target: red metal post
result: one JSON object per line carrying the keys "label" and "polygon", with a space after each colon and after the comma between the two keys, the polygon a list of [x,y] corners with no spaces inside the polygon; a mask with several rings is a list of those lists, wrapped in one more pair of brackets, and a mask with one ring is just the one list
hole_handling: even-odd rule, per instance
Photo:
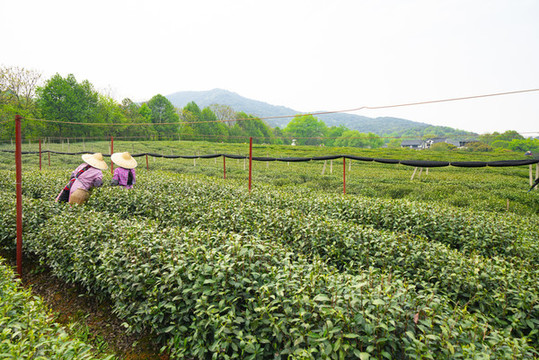
{"label": "red metal post", "polygon": [[19,277],[22,277],[22,177],[21,146],[21,116],[16,114],[15,119],[16,145],[15,157],[16,167],[16,225],[17,229],[16,238],[16,250],[17,272]]}
{"label": "red metal post", "polygon": [[149,170],[148,157],[147,153],[145,156],[146,158],[146,162],[147,170]]}
{"label": "red metal post", "polygon": [[251,191],[252,175],[252,137],[250,137],[249,157],[249,179],[248,188],[249,192]]}
{"label": "red metal post", "polygon": [[347,158],[343,157],[343,194],[346,194],[346,159]]}
{"label": "red metal post", "polygon": [[113,176],[114,172],[112,159],[113,149],[113,137],[111,134],[111,173]]}
{"label": "red metal post", "polygon": [[223,169],[224,179],[226,179],[226,158],[223,154]]}
{"label": "red metal post", "polygon": [[42,169],[42,158],[41,143],[41,139],[39,139],[39,168],[41,172]]}

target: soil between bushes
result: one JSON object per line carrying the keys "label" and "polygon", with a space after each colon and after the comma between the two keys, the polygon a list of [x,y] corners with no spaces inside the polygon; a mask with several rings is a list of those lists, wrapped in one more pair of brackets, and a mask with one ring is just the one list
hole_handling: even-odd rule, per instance
{"label": "soil between bushes", "polygon": [[[68,324],[76,324],[75,328],[82,329],[77,337],[85,336],[82,340],[98,349],[103,349],[106,354],[115,354],[119,359],[130,360],[146,360],[153,359],[168,360],[169,356],[159,352],[160,346],[153,343],[150,334],[127,334],[122,325],[123,321],[114,315],[110,304],[106,301],[99,300],[96,296],[90,295],[78,285],[65,282],[53,275],[50,269],[42,265],[32,257],[24,256],[22,263],[22,285],[31,290],[33,294],[40,297],[48,307],[53,315],[55,322],[65,326],[69,333]],[[0,251],[0,255],[16,271],[16,258],[13,252]]]}

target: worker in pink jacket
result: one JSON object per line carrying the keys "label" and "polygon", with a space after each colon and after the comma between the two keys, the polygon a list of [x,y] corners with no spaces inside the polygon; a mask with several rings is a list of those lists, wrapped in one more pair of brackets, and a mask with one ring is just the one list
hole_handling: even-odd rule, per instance
{"label": "worker in pink jacket", "polygon": [[111,159],[114,164],[119,166],[115,169],[111,185],[117,185],[122,186],[127,189],[131,189],[136,181],[135,170],[137,163],[135,159],[127,151],[122,153],[115,153],[111,155]]}
{"label": "worker in pink jacket", "polygon": [[83,163],[80,165],[72,172],[70,180],[57,197],[55,201],[82,204],[88,199],[92,188],[102,186],[103,182],[103,177],[102,170],[106,170],[108,167],[101,153],[95,153],[93,154],[86,154],[82,155]]}

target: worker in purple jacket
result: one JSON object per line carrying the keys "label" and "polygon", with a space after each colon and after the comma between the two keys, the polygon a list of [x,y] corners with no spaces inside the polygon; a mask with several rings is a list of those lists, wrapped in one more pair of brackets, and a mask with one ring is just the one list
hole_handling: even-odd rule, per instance
{"label": "worker in purple jacket", "polygon": [[119,166],[115,169],[111,185],[117,185],[122,186],[127,189],[131,189],[136,181],[135,172],[135,168],[137,164],[136,160],[127,152],[121,153],[115,153],[111,155],[111,159],[114,164]]}
{"label": "worker in purple jacket", "polygon": [[82,158],[84,162],[75,169],[72,173],[69,181],[59,194],[56,199],[57,202],[65,202],[81,204],[85,202],[90,197],[90,191],[92,188],[102,186],[103,182],[103,177],[102,170],[106,170],[108,167],[101,153],[95,153],[93,154],[83,154]]}

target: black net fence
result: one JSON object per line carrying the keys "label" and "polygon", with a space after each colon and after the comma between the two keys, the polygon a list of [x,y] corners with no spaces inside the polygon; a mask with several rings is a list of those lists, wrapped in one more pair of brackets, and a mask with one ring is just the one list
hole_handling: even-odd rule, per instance
{"label": "black net fence", "polygon": [[[457,161],[453,162],[447,161],[419,160],[403,160],[365,157],[350,155],[326,155],[328,156],[304,157],[252,157],[252,161],[271,162],[269,161],[290,162],[303,162],[341,159],[342,158],[353,160],[386,164],[399,164],[413,167],[432,168],[452,166],[465,168],[492,167],[511,167],[538,164],[539,158],[533,158],[521,160],[476,161]],[[130,156],[137,157],[149,156],[158,158],[179,159],[209,159],[221,157],[232,159],[249,159],[250,156],[221,153],[202,155],[169,155],[154,153],[137,153]],[[64,152],[49,150],[44,150],[40,153],[48,153],[64,155],[82,155],[90,152]],[[24,151],[20,154],[39,154],[39,151]],[[16,150],[0,150],[2,152],[14,153]],[[112,154],[103,154],[104,157],[110,157]]]}

